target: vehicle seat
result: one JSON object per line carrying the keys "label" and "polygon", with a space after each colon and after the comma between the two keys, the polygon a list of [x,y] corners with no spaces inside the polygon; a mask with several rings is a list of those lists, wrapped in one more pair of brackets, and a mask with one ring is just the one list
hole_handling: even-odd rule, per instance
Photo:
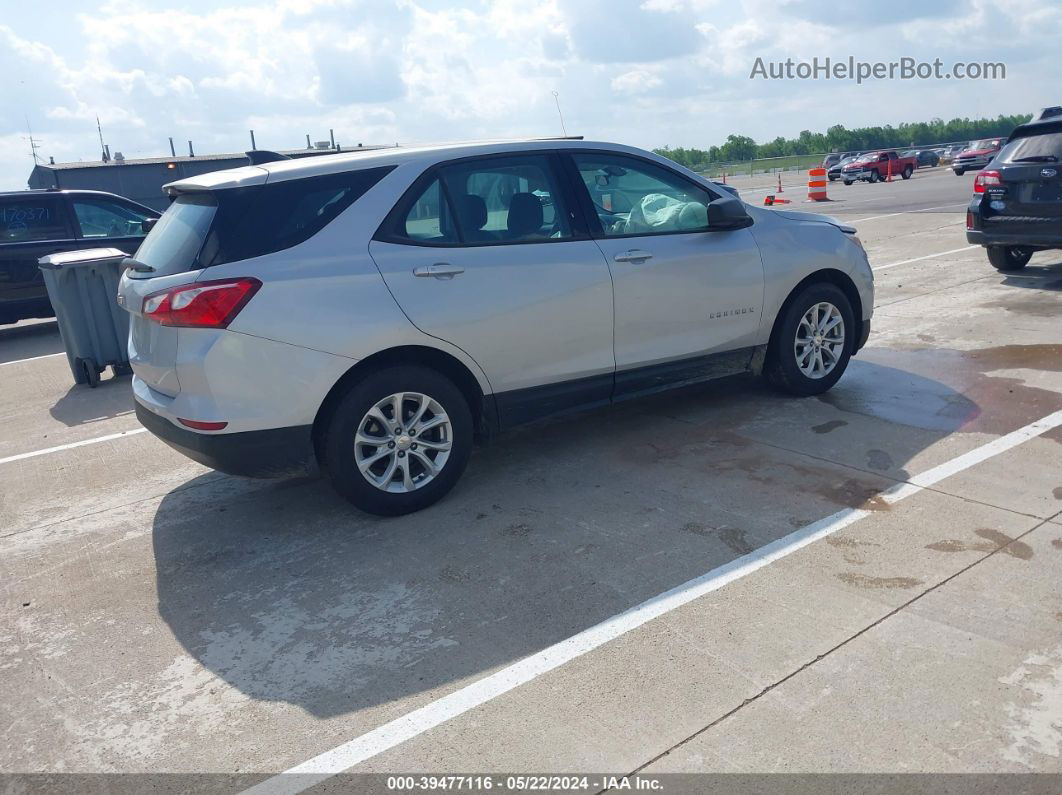
{"label": "vehicle seat", "polygon": [[486,204],[483,198],[474,194],[464,194],[457,197],[455,210],[462,233],[469,241],[495,240],[494,236],[482,229],[487,224],[488,216]]}
{"label": "vehicle seat", "polygon": [[542,204],[538,197],[529,192],[520,192],[513,195],[508,208],[507,229],[511,238],[541,237],[544,218]]}

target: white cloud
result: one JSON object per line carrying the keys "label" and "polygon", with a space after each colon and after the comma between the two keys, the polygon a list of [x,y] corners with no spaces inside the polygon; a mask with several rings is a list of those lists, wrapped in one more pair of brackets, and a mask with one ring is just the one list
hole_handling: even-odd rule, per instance
{"label": "white cloud", "polygon": [[[260,147],[299,147],[307,134],[320,141],[332,127],[341,143],[406,142],[560,133],[552,92],[558,91],[568,132],[647,146],[719,144],[731,132],[765,140],[840,123],[846,126],[1029,111],[1059,101],[1040,87],[1058,84],[1062,69],[1054,55],[1062,8],[1055,0],[1011,0],[1004,9],[992,0],[900,0],[886,7],[846,6],[831,0],[400,0],[187,0],[146,4],[138,0],[87,1],[71,15],[56,7],[54,24],[42,25],[38,10],[21,2],[6,9],[0,41],[0,189],[24,186],[30,166],[24,116],[28,116],[44,153],[60,160],[98,157],[97,114],[111,148],[132,157],[168,152],[167,136],[194,140],[197,152],[243,150],[253,127]],[[815,56],[877,60],[901,58],[1008,62],[1006,82],[878,81],[861,85],[832,81],[767,82],[748,78],[754,60],[810,59]]]}

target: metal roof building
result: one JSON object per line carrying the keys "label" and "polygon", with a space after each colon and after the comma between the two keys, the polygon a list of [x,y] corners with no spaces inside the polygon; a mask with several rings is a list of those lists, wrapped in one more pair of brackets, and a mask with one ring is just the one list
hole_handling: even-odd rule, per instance
{"label": "metal roof building", "polygon": [[[161,190],[163,184],[214,171],[246,166],[249,161],[245,153],[127,159],[112,158],[108,161],[87,161],[41,164],[35,166],[27,182],[30,189],[58,188],[63,189],[86,189],[104,191],[116,194],[161,211],[169,205],[169,199]],[[286,157],[297,158],[356,151],[368,151],[386,147],[378,146],[359,146],[355,147],[316,148],[281,151]]]}

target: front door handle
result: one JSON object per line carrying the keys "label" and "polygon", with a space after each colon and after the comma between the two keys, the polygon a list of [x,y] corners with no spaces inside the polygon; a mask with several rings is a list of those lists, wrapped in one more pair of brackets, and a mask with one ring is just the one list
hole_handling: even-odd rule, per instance
{"label": "front door handle", "polygon": [[638,263],[652,258],[652,254],[642,250],[632,249],[620,254],[615,255],[614,260],[617,262],[633,262]]}
{"label": "front door handle", "polygon": [[441,262],[426,266],[416,267],[413,271],[414,277],[431,277],[439,279],[448,280],[463,273],[464,269],[460,267],[454,266],[448,263]]}

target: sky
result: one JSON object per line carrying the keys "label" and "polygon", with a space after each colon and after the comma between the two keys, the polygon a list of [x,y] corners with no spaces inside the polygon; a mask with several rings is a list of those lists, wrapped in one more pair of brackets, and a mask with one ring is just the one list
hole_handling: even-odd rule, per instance
{"label": "sky", "polygon": [[[388,0],[182,0],[179,4],[154,0],[55,0],[42,4],[1,0],[0,24],[0,190],[23,189],[32,167],[28,127],[39,144],[39,156],[59,162],[100,159],[97,115],[111,150],[128,158],[167,155],[171,135],[184,155],[190,138],[198,154],[249,150],[251,128],[261,149],[288,149],[334,136],[341,145],[561,135],[558,100],[567,133],[647,147],[720,145],[731,132],[761,141],[841,124],[847,127],[1028,112],[1062,101],[1062,61],[1056,54],[1062,4],[1054,0],[902,0],[860,3],[831,0]],[[1005,81],[768,81],[749,78],[755,61],[809,60],[815,58],[878,60],[1002,61],[1008,67]]]}

